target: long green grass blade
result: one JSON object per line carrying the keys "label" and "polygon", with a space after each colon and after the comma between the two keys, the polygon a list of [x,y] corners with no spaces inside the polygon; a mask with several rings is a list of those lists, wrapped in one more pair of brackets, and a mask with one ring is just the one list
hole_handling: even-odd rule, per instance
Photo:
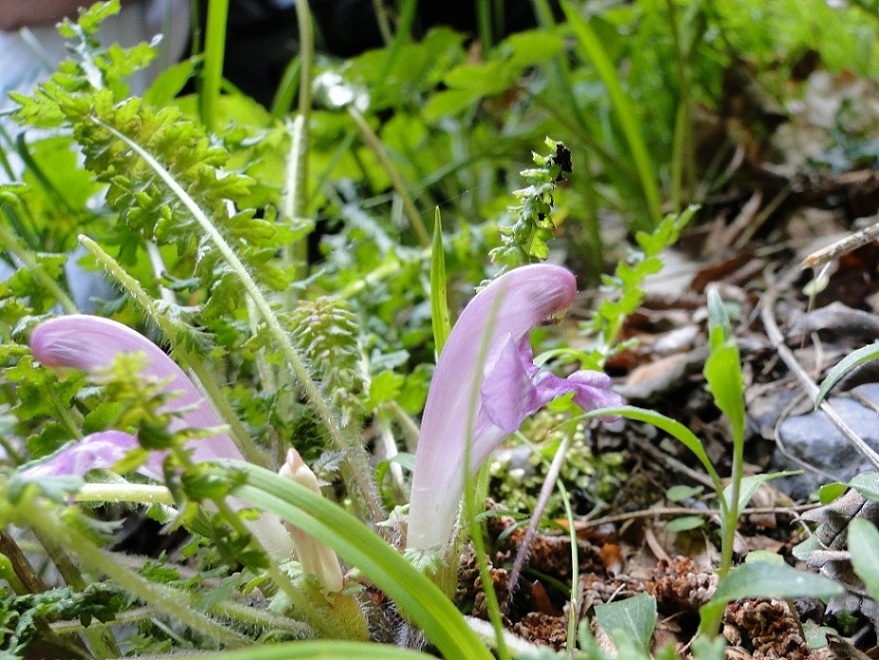
{"label": "long green grass blade", "polygon": [[235,495],[260,510],[275,514],[332,548],[349,565],[355,567],[393,600],[408,619],[423,630],[428,639],[437,647],[444,657],[476,659],[492,657],[452,602],[426,577],[356,518],[325,498],[268,470],[242,462],[223,462],[246,474],[246,482],[234,490]]}
{"label": "long green grass blade", "polygon": [[613,107],[624,135],[637,171],[647,207],[651,217],[650,227],[654,226],[662,220],[661,198],[656,178],[656,173],[652,163],[631,101],[624,92],[617,72],[596,34],[589,25],[569,3],[562,3],[563,10],[577,38],[577,45],[585,59],[591,61],[607,89]]}
{"label": "long green grass blade", "polygon": [[229,4],[229,0],[209,0],[207,12],[207,19],[204,58],[199,96],[199,107],[201,120],[210,132],[216,128],[217,108],[222,80],[225,46],[226,28]]}
{"label": "long green grass blade", "polygon": [[706,453],[703,444],[696,435],[680,422],[654,411],[631,406],[621,406],[613,408],[606,408],[587,413],[588,417],[601,416],[617,416],[649,423],[674,437],[687,447],[700,461],[710,477],[718,493],[722,492],[723,486],[718,474]]}
{"label": "long green grass blade", "polygon": [[430,294],[432,318],[432,323],[436,355],[439,356],[449,335],[451,328],[447,297],[447,284],[440,213],[437,207],[435,215],[435,220],[430,267],[430,277],[431,289]]}

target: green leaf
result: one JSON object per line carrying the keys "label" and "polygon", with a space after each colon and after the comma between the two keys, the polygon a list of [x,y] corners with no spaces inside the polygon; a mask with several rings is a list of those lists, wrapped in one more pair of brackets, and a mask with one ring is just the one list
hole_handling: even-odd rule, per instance
{"label": "green leaf", "polygon": [[879,501],[879,473],[875,472],[862,473],[857,475],[849,482],[849,486],[857,490],[860,495],[869,500],[875,501]]}
{"label": "green leaf", "polygon": [[435,220],[433,240],[431,255],[430,276],[431,288],[430,296],[432,317],[432,323],[436,355],[439,356],[450,333],[451,328],[447,296],[447,284],[441,222],[439,207],[435,213]]}
{"label": "green leaf", "polygon": [[755,561],[746,563],[732,570],[720,583],[711,601],[699,609],[703,625],[726,607],[727,602],[745,598],[790,598],[807,597],[827,600],[832,597],[844,593],[844,588],[835,581],[817,574],[795,569],[785,564],[778,565],[773,562]]}
{"label": "green leaf", "polygon": [[699,516],[683,516],[669,521],[665,526],[668,531],[675,532],[680,532],[695,529],[704,525],[705,523],[705,519]]}
{"label": "green leaf", "polygon": [[746,563],[732,570],[726,578],[720,582],[712,601],[730,601],[743,598],[773,597],[780,598],[808,597],[826,599],[844,593],[844,588],[834,581],[821,575],[796,569],[785,564],[781,565],[760,561]]}
{"label": "green leaf", "polygon": [[197,59],[189,58],[171,66],[160,73],[144,94],[144,101],[153,106],[159,107],[170,104],[180,93],[186,84],[194,75],[196,71]]}
{"label": "green leaf", "polygon": [[861,348],[851,353],[832,368],[820,386],[815,401],[816,409],[832,387],[847,373],[854,368],[869,361],[879,358],[879,340],[873,344]]}
{"label": "green leaf", "polygon": [[689,498],[698,496],[705,489],[701,486],[696,486],[674,485],[666,491],[666,497],[669,501],[678,502]]}
{"label": "green leaf", "polygon": [[[744,477],[741,481],[738,502],[735,510],[739,512],[745,508],[761,485],[769,481],[780,478],[802,474],[801,470],[787,471],[765,474],[760,474]],[[723,495],[730,507],[732,506],[732,483],[724,488]]]}
{"label": "green leaf", "polygon": [[395,399],[400,393],[405,381],[405,377],[390,370],[385,370],[374,377],[370,380],[368,398],[366,405],[367,409],[372,410],[379,405]]}
{"label": "green leaf", "polygon": [[625,600],[595,606],[595,615],[598,623],[616,642],[618,637],[634,641],[639,650],[645,653],[649,651],[649,646],[657,619],[656,599],[648,594],[641,594]]}
{"label": "green leaf", "polygon": [[822,485],[818,491],[819,502],[823,505],[826,505],[834,501],[841,496],[848,490],[849,486],[843,483],[836,482]]}
{"label": "green leaf", "polygon": [[224,461],[223,465],[228,465],[246,475],[246,483],[235,490],[235,495],[260,510],[275,514],[331,548],[348,564],[355,567],[381,590],[394,600],[402,613],[423,630],[427,637],[445,657],[491,659],[491,655],[465,621],[458,609],[437,587],[359,520],[335,504],[302,486],[265,469],[244,462]]}
{"label": "green leaf", "polygon": [[745,388],[738,348],[733,341],[728,319],[719,295],[714,289],[708,292],[708,298],[711,350],[703,371],[707,384],[717,406],[729,419],[732,430],[734,443],[743,442],[746,417],[744,397]]}

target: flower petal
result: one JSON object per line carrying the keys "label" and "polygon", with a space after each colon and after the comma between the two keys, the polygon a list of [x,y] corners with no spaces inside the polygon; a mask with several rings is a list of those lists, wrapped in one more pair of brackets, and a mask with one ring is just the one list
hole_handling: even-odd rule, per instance
{"label": "flower petal", "polygon": [[[457,513],[463,481],[465,443],[472,442],[471,469],[475,469],[505,435],[504,431],[493,423],[480,398],[485,375],[480,367],[482,346],[488,347],[487,364],[491,363],[492,352],[498,349],[494,363],[495,368],[517,374],[506,341],[515,348],[530,329],[546,318],[571,304],[576,293],[576,279],[567,269],[549,264],[536,264],[515,269],[498,278],[475,296],[463,311],[449,336],[438,362],[424,411],[412,487],[407,545],[411,548],[428,550],[448,543]],[[493,413],[509,428],[516,410],[504,407],[499,395],[491,403]]]}
{"label": "flower petal", "polygon": [[[62,476],[76,476],[83,477],[93,469],[110,469],[132,450],[140,447],[137,438],[131,434],[114,430],[110,430],[91,434],[78,441],[71,443],[47,458],[23,469],[22,474],[30,478]],[[161,462],[162,456],[158,453],[154,453],[146,464],[142,466],[141,471],[154,478],[161,478],[162,472]]]}
{"label": "flower petal", "polygon": [[[164,390],[175,394],[167,409],[188,408],[186,412],[171,422],[170,429],[176,431],[185,428],[214,428],[222,425],[220,419],[199,391],[178,365],[163,351],[150,340],[124,325],[108,319],[87,315],[70,315],[49,320],[41,324],[33,332],[29,341],[36,360],[47,366],[73,368],[88,371],[109,367],[119,353],[143,353],[148,360],[143,375],[169,381]],[[219,433],[190,444],[194,460],[217,458],[242,459],[241,453],[227,434]]]}
{"label": "flower petal", "polygon": [[[71,315],[46,321],[34,330],[30,339],[32,351],[37,360],[46,366],[74,368],[89,371],[109,367],[119,353],[143,353],[148,360],[143,375],[166,381],[165,391],[176,393],[167,409],[186,408],[185,412],[171,421],[170,428],[173,432],[184,428],[214,428],[222,425],[219,417],[179,366],[151,341],[128,327],[111,320],[87,315]],[[131,435],[117,431],[109,431],[87,437],[30,469],[54,471],[52,475],[85,474],[90,468],[109,468],[130,449],[137,446],[137,440]],[[271,556],[281,559],[288,558],[292,551],[292,540],[278,517],[263,513],[255,520],[245,520],[246,525]],[[243,456],[227,434],[219,433],[209,437],[190,440],[186,446],[195,461],[219,458],[243,460]],[[155,451],[140,472],[161,480],[164,453]],[[231,497],[228,502],[236,510],[246,508],[246,503]]]}
{"label": "flower petal", "polygon": [[[480,389],[481,401],[487,415],[491,422],[506,434],[513,433],[519,428],[526,417],[534,411],[532,401],[535,395],[535,389],[526,363],[518,346],[507,336],[493,357],[492,363],[486,368],[484,380]],[[527,335],[523,340],[528,341]]]}

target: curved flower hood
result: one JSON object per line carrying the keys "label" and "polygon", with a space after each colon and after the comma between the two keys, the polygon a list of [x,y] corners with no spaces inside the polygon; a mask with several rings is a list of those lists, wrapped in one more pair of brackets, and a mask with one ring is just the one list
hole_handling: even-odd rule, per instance
{"label": "curved flower hood", "polygon": [[444,547],[449,542],[463,488],[465,447],[470,442],[470,469],[474,472],[507,435],[516,431],[526,417],[559,396],[572,391],[574,402],[585,410],[620,405],[622,398],[610,389],[611,381],[605,373],[581,370],[563,379],[534,365],[528,335],[530,330],[544,320],[570,306],[576,294],[576,279],[567,269],[549,264],[536,264],[515,269],[501,276],[476,295],[464,310],[451,332],[439,359],[425,406],[416,457],[409,513],[408,547],[421,550]]}
{"label": "curved flower hood", "polygon": [[[111,366],[119,353],[140,353],[147,357],[142,375],[165,381],[164,391],[175,394],[166,409],[184,409],[183,413],[170,422],[170,431],[188,428],[217,428],[223,425],[220,418],[180,367],[161,349],[148,339],[124,325],[108,319],[86,315],[71,315],[49,320],[39,325],[31,334],[30,343],[33,355],[42,365],[77,369],[90,372]],[[52,456],[24,469],[23,474],[32,477],[70,475],[84,476],[90,469],[111,467],[129,451],[138,446],[137,439],[124,431],[111,430],[92,434],[64,448]],[[246,521],[250,529],[272,556],[288,558],[292,550],[292,541],[278,518],[263,513],[258,520]],[[193,460],[220,459],[243,460],[243,456],[227,433],[218,432],[209,437],[190,440],[185,446],[191,450]],[[162,480],[162,461],[166,452],[152,452],[150,459],[139,469],[142,473],[158,480]],[[230,498],[230,504],[240,509],[244,504]]]}

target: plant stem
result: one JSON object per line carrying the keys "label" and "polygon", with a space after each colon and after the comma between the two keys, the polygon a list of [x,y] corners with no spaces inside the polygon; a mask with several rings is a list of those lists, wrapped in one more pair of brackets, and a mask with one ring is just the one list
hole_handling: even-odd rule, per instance
{"label": "plant stem", "polygon": [[160,504],[172,506],[175,502],[171,492],[164,486],[148,484],[124,483],[87,483],[82,485],[73,498],[78,502],[117,502],[136,503],[149,505]]}
{"label": "plant stem", "polygon": [[353,120],[360,130],[365,142],[373,151],[387,174],[390,178],[394,189],[400,197],[410,226],[415,233],[422,248],[429,248],[431,244],[430,237],[407,188],[402,178],[390,160],[379,138],[366,121],[362,114],[350,104],[347,109]]}
{"label": "plant stem", "polygon": [[[731,569],[734,542],[739,514],[739,498],[741,487],[741,482],[744,475],[743,438],[735,437],[736,433],[733,438],[733,458],[731,480],[731,494],[726,513],[723,517],[723,529],[721,562],[717,572],[718,578],[723,579]],[[719,493],[720,497],[723,498],[723,493]]]}

